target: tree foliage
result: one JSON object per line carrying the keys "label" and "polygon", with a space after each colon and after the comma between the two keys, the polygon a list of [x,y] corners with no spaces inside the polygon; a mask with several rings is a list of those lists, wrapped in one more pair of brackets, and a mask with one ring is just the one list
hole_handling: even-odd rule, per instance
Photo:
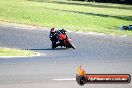
{"label": "tree foliage", "polygon": [[127,4],[132,4],[132,0],[71,0],[74,1],[82,1],[93,2],[97,2],[110,3],[114,3]]}

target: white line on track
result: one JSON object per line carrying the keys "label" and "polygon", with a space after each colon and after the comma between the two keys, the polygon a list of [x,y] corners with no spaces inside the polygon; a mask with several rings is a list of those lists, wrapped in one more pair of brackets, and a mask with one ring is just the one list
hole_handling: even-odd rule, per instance
{"label": "white line on track", "polygon": [[77,79],[73,78],[64,78],[62,79],[53,79],[51,80],[58,81],[75,81]]}
{"label": "white line on track", "polygon": [[[49,31],[51,29],[46,27],[41,27],[29,25],[23,24],[12,23],[4,22],[0,22],[0,24],[8,26],[12,26],[11,27],[13,26],[15,29],[15,27],[21,29],[34,29],[32,30],[36,29],[40,29],[41,31],[41,29],[47,31]],[[110,35],[115,36],[117,35],[111,34],[107,34],[94,32],[88,32],[76,31],[78,32],[68,30],[68,32],[73,32],[79,34],[91,35],[98,36],[96,35],[103,36],[107,36]],[[122,36],[118,36],[121,37],[127,37],[127,35],[120,35]]]}

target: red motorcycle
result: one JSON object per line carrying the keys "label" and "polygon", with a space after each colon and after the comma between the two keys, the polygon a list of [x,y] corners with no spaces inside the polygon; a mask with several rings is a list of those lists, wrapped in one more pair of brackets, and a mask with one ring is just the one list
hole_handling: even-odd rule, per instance
{"label": "red motorcycle", "polygon": [[54,49],[59,46],[61,46],[62,48],[62,46],[67,48],[71,48],[75,49],[75,47],[72,43],[71,37],[70,39],[66,34],[67,33],[62,33],[58,30],[57,32],[58,42],[52,42],[52,49]]}

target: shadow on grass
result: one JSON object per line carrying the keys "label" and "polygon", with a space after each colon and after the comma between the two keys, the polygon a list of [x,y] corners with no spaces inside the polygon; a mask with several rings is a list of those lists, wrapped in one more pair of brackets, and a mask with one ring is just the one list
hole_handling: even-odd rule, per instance
{"label": "shadow on grass", "polygon": [[46,8],[44,9],[54,10],[66,12],[79,13],[77,14],[89,15],[102,17],[106,17],[109,18],[107,17],[119,19],[121,20],[132,21],[132,16],[116,16],[104,14],[93,13],[89,13],[77,11],[66,10],[54,9]]}
{"label": "shadow on grass", "polygon": [[39,51],[52,50],[67,50],[69,48],[54,48],[56,49],[48,48],[44,49],[40,48],[33,48],[31,49],[21,49],[24,50],[34,50]]}
{"label": "shadow on grass", "polygon": [[30,1],[43,2],[49,3],[62,4],[73,5],[86,6],[91,7],[104,8],[108,8],[119,9],[132,10],[132,7],[128,7],[118,6],[109,6],[106,4],[97,4],[99,5],[92,3],[93,4],[87,3],[83,3],[85,4],[77,2],[72,2],[68,1],[70,2],[58,1],[54,1],[50,0],[52,1],[48,0],[27,0]]}

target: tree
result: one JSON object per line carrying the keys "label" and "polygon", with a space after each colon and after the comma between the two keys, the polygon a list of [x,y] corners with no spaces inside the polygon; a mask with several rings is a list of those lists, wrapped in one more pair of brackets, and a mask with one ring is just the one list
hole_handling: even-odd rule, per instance
{"label": "tree", "polygon": [[80,1],[93,2],[97,2],[110,3],[115,3],[128,4],[132,4],[132,0],[71,0],[74,1]]}

